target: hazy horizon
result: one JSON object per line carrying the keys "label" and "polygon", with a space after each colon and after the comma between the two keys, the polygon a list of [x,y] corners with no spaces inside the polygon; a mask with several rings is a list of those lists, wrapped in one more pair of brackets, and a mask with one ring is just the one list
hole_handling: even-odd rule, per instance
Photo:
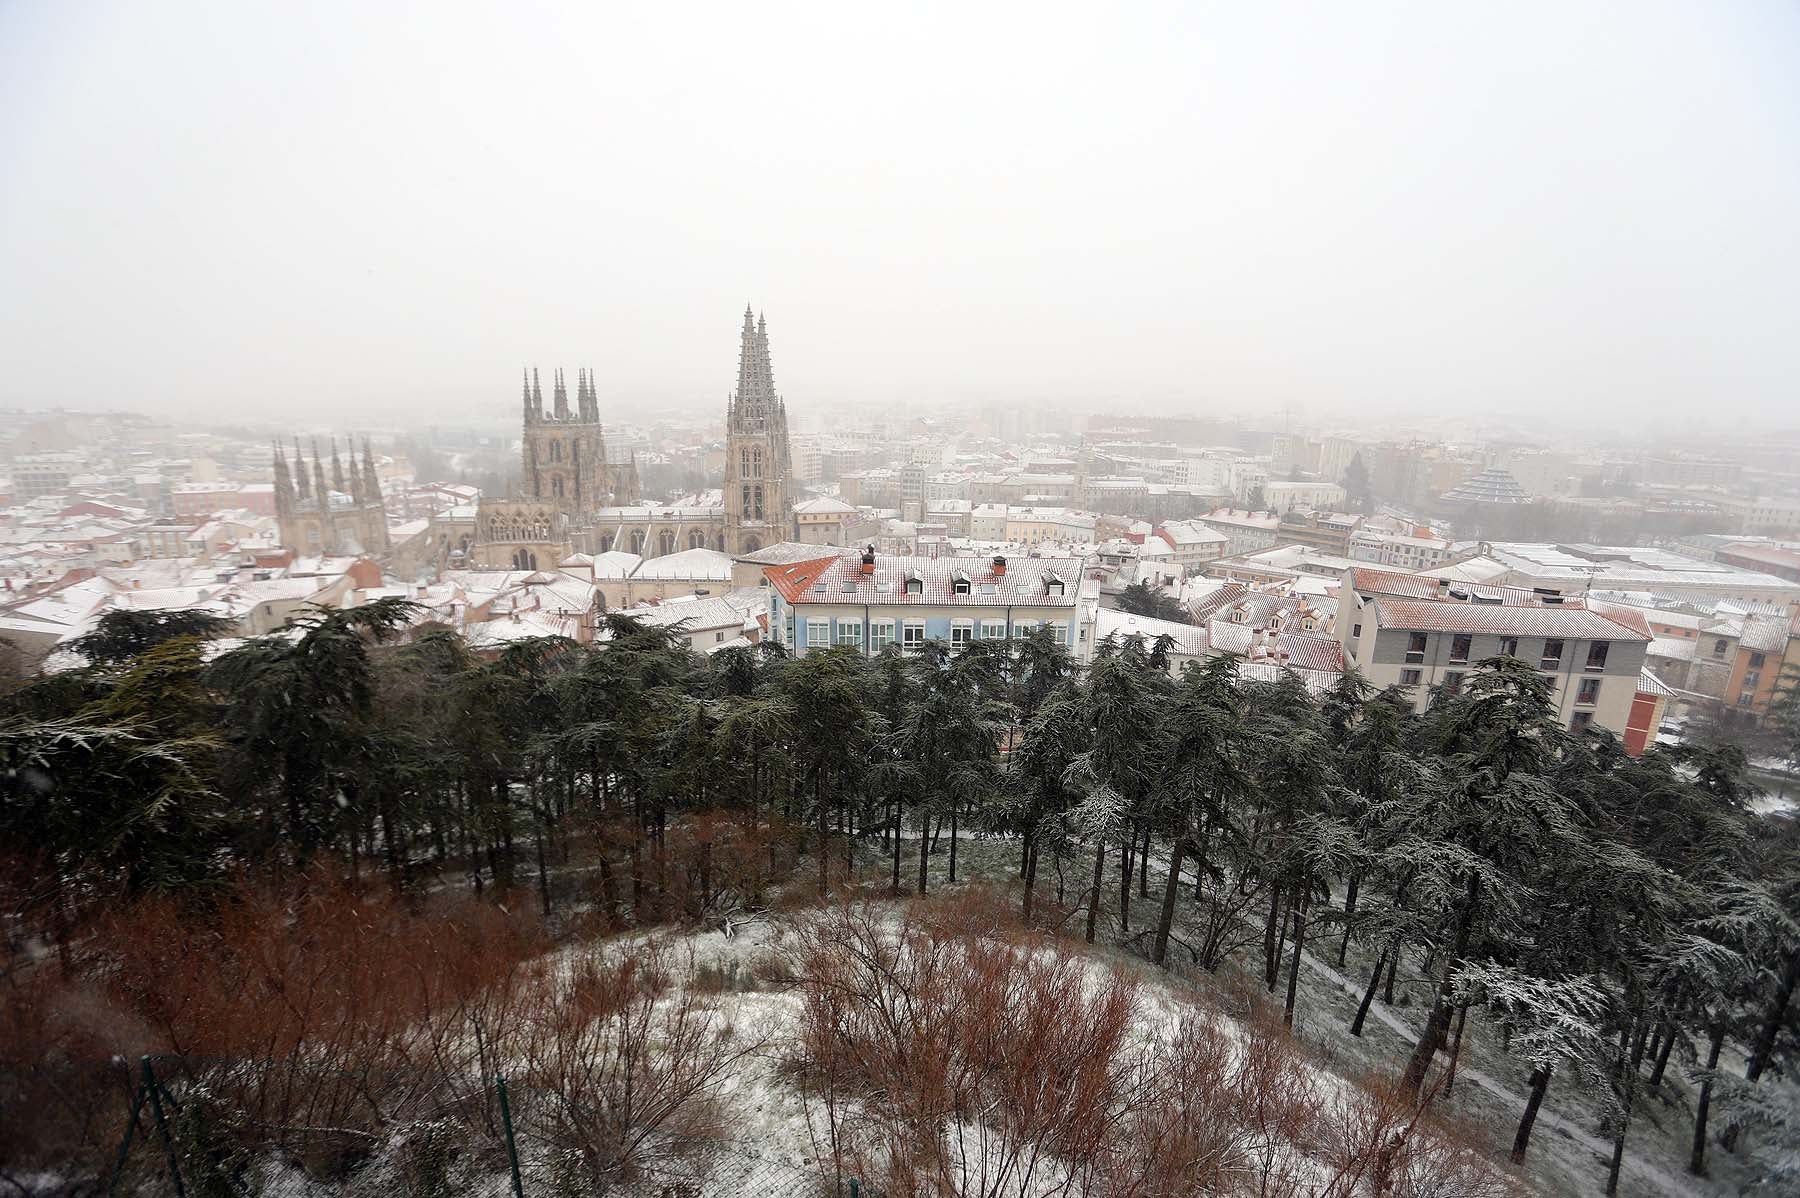
{"label": "hazy horizon", "polygon": [[719,405],[734,378],[737,328],[746,301],[767,312],[777,385],[804,411],[995,403],[1377,424],[1399,417],[1638,431],[1792,423],[1800,381],[1800,7],[1775,5],[1266,8],[939,8],[901,13],[766,5],[646,10],[314,4],[0,6],[0,406],[128,407],[160,416],[447,422],[515,403],[521,363],[596,369],[606,419],[632,422]]}

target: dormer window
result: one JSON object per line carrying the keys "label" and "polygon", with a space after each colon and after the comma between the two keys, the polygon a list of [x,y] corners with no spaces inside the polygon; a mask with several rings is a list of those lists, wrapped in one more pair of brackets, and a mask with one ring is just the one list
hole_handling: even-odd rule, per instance
{"label": "dormer window", "polygon": [[919,576],[914,574],[908,576],[905,581],[905,590],[907,594],[923,595],[923,579]]}
{"label": "dormer window", "polygon": [[1061,596],[1064,592],[1064,584],[1062,580],[1054,576],[1050,576],[1046,580],[1045,586],[1048,593],[1052,595]]}
{"label": "dormer window", "polygon": [[959,572],[953,578],[953,593],[957,595],[966,595],[971,593],[971,581],[968,575]]}

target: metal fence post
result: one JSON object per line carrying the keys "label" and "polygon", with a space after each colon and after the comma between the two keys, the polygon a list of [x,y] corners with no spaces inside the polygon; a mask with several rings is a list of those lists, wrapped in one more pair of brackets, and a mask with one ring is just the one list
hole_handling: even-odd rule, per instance
{"label": "metal fence post", "polygon": [[512,1186],[515,1198],[523,1198],[522,1182],[506,1081],[503,1075],[496,1074],[497,1090],[509,1158]]}
{"label": "metal fence post", "polygon": [[148,1091],[156,1124],[159,1130],[177,1198],[185,1198],[185,1189],[180,1170],[177,1152],[168,1125],[161,1098],[161,1088],[154,1074],[150,1057],[146,1055],[141,1058],[144,1089]]}
{"label": "metal fence post", "polygon": [[134,1094],[126,1128],[117,1154],[112,1173],[106,1192],[109,1198],[115,1193],[122,1174],[137,1127],[138,1116],[146,1096],[141,1084]]}
{"label": "metal fence post", "polygon": [[850,1198],[861,1198],[861,1184],[858,1178],[849,1178],[850,1194]]}

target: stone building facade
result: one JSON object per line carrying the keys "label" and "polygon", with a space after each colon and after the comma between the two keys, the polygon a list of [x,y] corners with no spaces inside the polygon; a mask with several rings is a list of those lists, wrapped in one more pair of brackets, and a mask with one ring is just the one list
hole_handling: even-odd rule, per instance
{"label": "stone building facade", "polygon": [[331,446],[329,478],[317,440],[312,443],[313,459],[310,470],[296,440],[292,468],[279,444],[273,449],[274,503],[282,546],[304,556],[383,554],[390,548],[386,511],[370,447],[365,437],[360,464],[352,443],[347,471],[334,437]]}

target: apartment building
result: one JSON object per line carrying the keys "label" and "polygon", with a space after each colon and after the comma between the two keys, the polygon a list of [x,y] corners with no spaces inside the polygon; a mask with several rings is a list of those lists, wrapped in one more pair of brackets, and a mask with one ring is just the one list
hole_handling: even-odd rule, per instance
{"label": "apartment building", "polygon": [[[1518,588],[1470,585],[1354,567],[1344,572],[1336,624],[1345,654],[1378,689],[1396,685],[1413,696],[1416,709],[1423,711],[1436,688],[1457,689],[1479,661],[1504,655],[1531,663],[1551,681],[1557,719],[1574,732],[1595,724],[1624,738],[1632,730],[1628,751],[1640,753],[1655,735],[1640,718],[1632,731],[1634,704],[1638,703],[1651,631],[1642,617],[1620,609],[1592,610],[1578,600],[1537,594]],[[1649,706],[1658,698],[1653,691],[1645,696]]]}
{"label": "apartment building", "polygon": [[887,556],[864,550],[827,559],[765,568],[770,587],[770,629],[777,642],[798,657],[830,647],[844,647],[872,657],[892,644],[914,652],[933,640],[956,648],[976,640],[1008,639],[1045,626],[1057,642],[1076,650],[1083,640],[1079,602],[1083,565],[1075,558],[940,557],[931,559]]}

